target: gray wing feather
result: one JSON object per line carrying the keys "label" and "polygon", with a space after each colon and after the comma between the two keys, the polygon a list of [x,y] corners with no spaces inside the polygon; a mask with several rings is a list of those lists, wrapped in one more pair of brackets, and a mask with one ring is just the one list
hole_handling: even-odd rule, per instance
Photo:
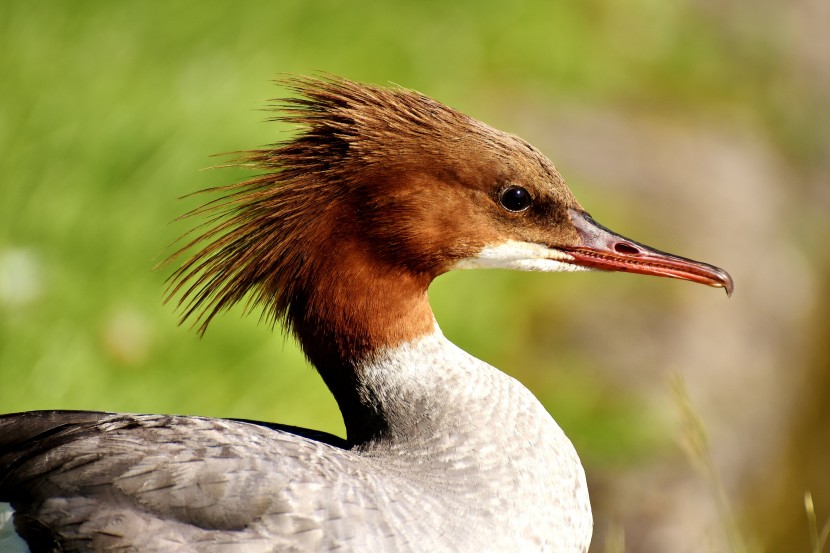
{"label": "gray wing feather", "polygon": [[356,527],[375,527],[373,541],[394,540],[381,510],[371,502],[376,493],[361,493],[357,488],[375,486],[361,458],[338,447],[274,428],[237,421],[191,417],[147,415],[119,415],[85,412],[35,412],[0,417],[0,501],[10,502],[16,511],[15,524],[34,552],[40,551],[245,552],[346,550],[367,537],[355,535]]}

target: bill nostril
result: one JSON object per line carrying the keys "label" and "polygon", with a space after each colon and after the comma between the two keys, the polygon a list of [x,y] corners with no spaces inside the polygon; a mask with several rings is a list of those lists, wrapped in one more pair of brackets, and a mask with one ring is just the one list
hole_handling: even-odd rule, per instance
{"label": "bill nostril", "polygon": [[640,250],[633,246],[627,243],[619,242],[614,245],[614,250],[618,253],[628,255],[635,255],[640,254]]}

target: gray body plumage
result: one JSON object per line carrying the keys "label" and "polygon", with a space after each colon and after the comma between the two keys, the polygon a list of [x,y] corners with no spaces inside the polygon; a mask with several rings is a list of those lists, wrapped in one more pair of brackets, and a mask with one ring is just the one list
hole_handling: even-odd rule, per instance
{"label": "gray body plumage", "polygon": [[389,413],[390,431],[383,440],[346,450],[334,437],[318,436],[322,441],[265,425],[236,421],[192,417],[64,412],[33,413],[0,417],[0,499],[16,506],[22,533],[35,537],[33,551],[59,551],[117,551],[219,553],[297,551],[551,551],[562,553],[587,551],[592,525],[584,474],[570,442],[538,402],[520,383],[453,346],[436,330],[435,334],[378,354],[362,371],[378,398],[378,408]]}

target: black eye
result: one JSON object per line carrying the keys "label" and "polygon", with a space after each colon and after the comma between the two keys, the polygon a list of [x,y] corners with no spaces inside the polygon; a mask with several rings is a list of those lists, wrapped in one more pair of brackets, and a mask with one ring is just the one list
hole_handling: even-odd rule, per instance
{"label": "black eye", "polygon": [[512,212],[520,212],[526,210],[531,204],[532,200],[528,191],[522,187],[514,186],[509,186],[501,192],[500,199],[501,205],[506,209]]}

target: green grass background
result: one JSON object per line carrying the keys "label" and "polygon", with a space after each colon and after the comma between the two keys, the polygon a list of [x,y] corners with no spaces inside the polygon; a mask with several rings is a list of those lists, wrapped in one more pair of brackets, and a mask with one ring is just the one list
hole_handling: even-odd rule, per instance
{"label": "green grass background", "polygon": [[[781,33],[767,32],[775,14],[747,8],[746,24],[720,26],[693,2],[656,0],[553,2],[446,1],[392,2],[283,1],[279,2],[127,1],[0,2],[0,255],[5,295],[0,307],[0,412],[54,408],[181,413],[272,420],[343,433],[336,406],[292,341],[236,310],[217,319],[204,338],[178,325],[172,306],[162,305],[163,283],[170,270],[152,270],[189,223],[171,222],[199,199],[176,199],[193,191],[238,180],[245,174],[237,169],[201,170],[218,162],[209,155],[270,144],[287,136],[260,108],[285,92],[270,81],[280,75],[326,72],[375,83],[393,82],[418,90],[508,131],[518,131],[502,107],[514,102],[545,104],[571,99],[623,109],[648,104],[658,110],[713,113],[739,108],[746,111],[796,164],[812,164],[822,152],[810,123],[816,103],[780,69]],[[620,294],[644,295],[646,288],[669,306],[677,283],[610,279],[589,275],[533,275],[502,272],[468,272],[443,276],[430,291],[443,331],[460,346],[523,380],[552,410],[591,466],[625,467],[643,456],[675,445],[662,415],[648,411],[638,397],[624,396],[596,378],[582,353],[568,341],[566,306],[600,286],[619,286]],[[614,203],[592,192],[590,182],[570,181],[582,203],[616,217]],[[639,222],[631,221],[626,232],[635,235]]]}

